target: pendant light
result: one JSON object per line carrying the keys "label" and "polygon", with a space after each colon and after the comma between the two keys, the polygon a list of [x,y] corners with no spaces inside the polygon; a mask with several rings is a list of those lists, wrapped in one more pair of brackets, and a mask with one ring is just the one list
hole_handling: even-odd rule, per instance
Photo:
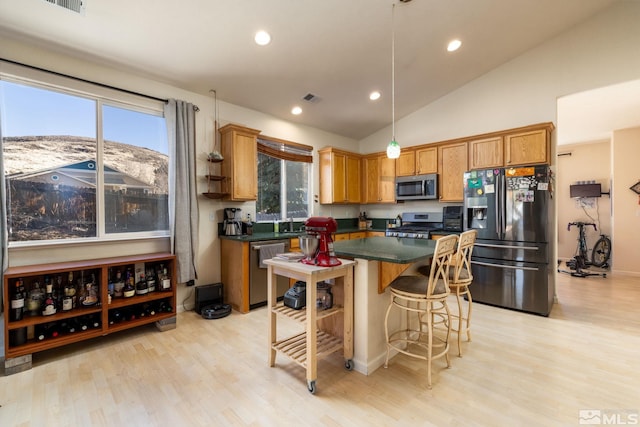
{"label": "pendant light", "polygon": [[396,140],[395,135],[395,12],[395,2],[392,6],[392,32],[391,65],[392,83],[391,87],[392,105],[392,138],[388,145],[386,150],[388,159],[397,159],[400,155],[400,146]]}

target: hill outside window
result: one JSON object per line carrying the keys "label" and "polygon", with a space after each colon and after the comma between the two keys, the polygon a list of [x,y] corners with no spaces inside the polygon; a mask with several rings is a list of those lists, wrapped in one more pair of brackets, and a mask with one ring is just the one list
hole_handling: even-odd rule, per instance
{"label": "hill outside window", "polygon": [[11,247],[26,242],[78,241],[153,236],[167,236],[169,232],[168,205],[168,148],[166,128],[161,102],[138,105],[67,88],[0,75],[0,104],[2,108],[2,152],[5,174],[8,237]]}

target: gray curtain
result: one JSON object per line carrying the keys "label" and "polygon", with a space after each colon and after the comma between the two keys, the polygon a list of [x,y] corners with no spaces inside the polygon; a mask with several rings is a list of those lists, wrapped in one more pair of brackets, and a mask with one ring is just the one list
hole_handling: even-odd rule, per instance
{"label": "gray curtain", "polygon": [[198,214],[195,171],[195,112],[199,109],[193,104],[178,100],[170,99],[165,106],[164,113],[167,126],[170,158],[169,183],[170,192],[169,211],[172,253],[176,255],[178,271],[177,283],[183,283],[197,278],[195,262],[195,256],[198,245]]}
{"label": "gray curtain", "polygon": [[[5,182],[4,177],[5,175],[3,163],[3,155],[2,120],[2,116],[0,113],[0,175],[3,179],[0,188],[0,277],[1,283],[4,283],[3,279],[3,275],[8,265],[8,242],[7,227]],[[3,292],[0,291],[0,313],[3,313]]]}

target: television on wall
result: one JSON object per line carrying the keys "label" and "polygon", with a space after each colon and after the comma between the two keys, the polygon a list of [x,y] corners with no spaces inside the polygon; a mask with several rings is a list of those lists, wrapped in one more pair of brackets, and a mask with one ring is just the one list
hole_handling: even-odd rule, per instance
{"label": "television on wall", "polygon": [[582,184],[570,185],[570,197],[573,198],[601,197],[601,183],[590,183],[588,184]]}

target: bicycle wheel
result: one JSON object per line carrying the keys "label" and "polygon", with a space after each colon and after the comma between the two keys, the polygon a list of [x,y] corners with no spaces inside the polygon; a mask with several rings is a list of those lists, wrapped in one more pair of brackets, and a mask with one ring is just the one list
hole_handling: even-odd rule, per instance
{"label": "bicycle wheel", "polygon": [[611,254],[611,243],[609,238],[603,235],[602,235],[595,244],[592,251],[592,265],[596,267],[606,267],[608,261]]}

